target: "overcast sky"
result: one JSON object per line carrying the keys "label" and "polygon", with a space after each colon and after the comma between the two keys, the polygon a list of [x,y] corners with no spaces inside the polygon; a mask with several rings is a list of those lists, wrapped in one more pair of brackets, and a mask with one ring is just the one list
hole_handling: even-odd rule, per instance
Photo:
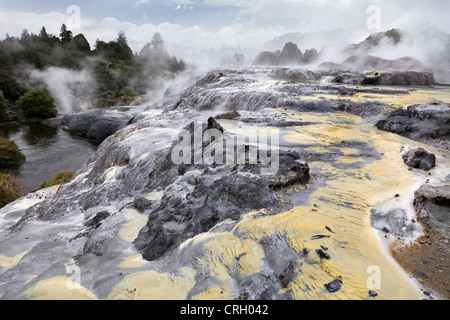
{"label": "overcast sky", "polygon": [[[43,0],[0,0],[0,38],[7,33],[12,36],[20,36],[21,31],[25,28],[34,33],[38,33],[41,27],[45,25],[49,33],[58,34],[62,23],[69,23],[74,34],[84,33],[92,45],[98,37],[106,42],[115,39],[120,30],[125,31],[132,49],[138,52],[145,43],[149,42],[155,32],[160,32],[165,40],[186,47],[206,49],[212,47],[220,48],[224,44],[231,46],[258,47],[277,36],[292,32],[322,32],[340,29],[348,33],[351,41],[361,41],[370,33],[388,30],[395,27],[408,29],[429,25],[433,25],[443,31],[450,33],[450,0],[444,0],[164,0],[111,0],[107,1],[91,0],[61,0],[57,1]],[[67,8],[74,4],[81,10],[67,13]]]}

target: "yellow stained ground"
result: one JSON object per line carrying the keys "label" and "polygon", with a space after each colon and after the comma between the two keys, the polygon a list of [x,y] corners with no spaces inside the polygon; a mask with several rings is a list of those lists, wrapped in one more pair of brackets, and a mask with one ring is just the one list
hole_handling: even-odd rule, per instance
{"label": "yellow stained ground", "polygon": [[1,254],[0,255],[0,268],[4,268],[7,270],[14,268],[28,252],[29,251],[25,251],[13,257],[9,257],[5,255]]}
{"label": "yellow stained ground", "polygon": [[[335,100],[348,100],[356,103],[367,102],[380,102],[396,108],[404,108],[416,104],[421,104],[436,100],[440,100],[444,102],[450,102],[450,88],[444,87],[438,89],[425,87],[416,89],[416,90],[408,92],[406,88],[400,88],[394,89],[389,87],[388,90],[398,90],[399,94],[368,93],[357,93],[352,96],[323,94],[317,94],[310,96],[296,96],[290,98],[296,98],[304,100],[320,100],[324,99]],[[381,90],[380,87],[361,87],[361,89],[368,89]],[[351,87],[355,89],[359,87]]]}
{"label": "yellow stained ground", "polygon": [[138,235],[140,230],[145,226],[148,220],[148,217],[139,213],[138,210],[130,209],[126,212],[125,217],[129,222],[120,229],[118,234],[120,239],[131,243],[136,239]]}
{"label": "yellow stained ground", "polygon": [[[231,299],[238,298],[234,289],[235,275],[248,276],[260,271],[264,254],[260,241],[263,237],[276,234],[284,234],[291,248],[298,251],[309,250],[308,258],[302,258],[297,278],[284,290],[291,290],[294,299],[367,299],[373,268],[380,270],[380,288],[374,288],[380,299],[421,299],[420,290],[392,258],[378,234],[370,225],[370,213],[373,208],[382,210],[398,207],[410,210],[410,201],[414,192],[423,182],[423,177],[417,176],[414,171],[408,171],[401,158],[400,151],[403,146],[424,146],[396,135],[379,131],[358,117],[347,114],[320,114],[288,112],[274,109],[274,113],[289,120],[300,119],[320,124],[291,128],[282,132],[284,144],[302,145],[319,152],[333,152],[326,148],[345,140],[368,142],[383,157],[370,163],[361,158],[355,157],[356,149],[341,148],[343,155],[338,159],[339,163],[350,164],[356,162],[362,162],[358,169],[339,169],[326,162],[314,162],[309,165],[332,175],[325,186],[312,193],[309,206],[297,207],[289,211],[272,216],[268,215],[254,219],[255,213],[246,213],[231,232],[213,234],[205,233],[187,241],[202,246],[205,252],[197,261],[196,269],[181,268],[177,274],[161,273],[154,271],[142,271],[129,274],[112,289],[106,299],[142,299],[147,300],[170,299],[186,299],[188,293],[196,284],[195,276],[198,270],[206,269],[221,283],[196,295],[193,299]],[[56,294],[61,297],[87,299],[96,298],[91,292],[84,288],[76,292],[67,291],[67,277],[56,277],[39,283],[25,293],[25,297],[37,299],[53,298]],[[385,99],[392,104],[403,106],[435,99],[448,100],[446,91],[442,94],[416,92],[413,96],[376,96],[377,101]],[[125,215],[129,221],[118,233],[122,240],[132,242],[148,219],[133,209]],[[431,172],[442,172],[450,168],[450,160],[442,156],[436,148],[426,146],[429,151],[438,153],[438,167]],[[343,279],[342,290],[332,294],[326,292],[324,285],[337,278]],[[126,257],[120,267],[142,267],[140,255]],[[322,245],[327,247],[331,260],[321,260],[315,252]],[[329,235],[332,237],[312,241],[314,235]],[[397,193],[403,196],[399,201],[393,198]],[[333,235],[326,229],[326,225],[333,230]],[[362,99],[372,99],[365,94]],[[342,124],[348,120],[354,124]],[[230,128],[233,122],[227,122]]]}
{"label": "yellow stained ground", "polygon": [[92,292],[76,283],[68,278],[63,276],[59,276],[46,280],[40,281],[34,286],[23,293],[24,297],[28,299],[37,300],[97,300],[97,298]]}
{"label": "yellow stained ground", "polygon": [[181,268],[180,272],[180,276],[176,276],[166,273],[159,273],[155,271],[145,271],[133,273],[127,276],[114,287],[106,299],[111,300],[185,300],[189,291],[195,286],[195,277],[196,271],[189,268]]}
{"label": "yellow stained ground", "polygon": [[133,255],[123,258],[123,262],[119,265],[119,268],[128,269],[130,269],[139,268],[148,264],[148,261],[144,260],[141,254],[136,254],[134,255]]}
{"label": "yellow stained ground", "polygon": [[[318,167],[324,172],[331,172],[336,177],[328,181],[328,186],[314,192],[310,202],[320,207],[299,207],[281,214],[254,219],[251,213],[236,226],[234,232],[245,235],[243,240],[230,234],[206,235],[200,236],[207,253],[198,265],[216,271],[213,275],[223,283],[222,287],[207,291],[196,297],[204,299],[224,299],[233,297],[230,285],[232,281],[230,273],[237,272],[243,276],[258,272],[264,255],[260,242],[261,238],[278,233],[286,235],[291,247],[299,252],[308,249],[310,253],[297,279],[291,283],[288,289],[292,290],[295,299],[367,299],[369,288],[367,283],[372,275],[370,267],[375,266],[380,269],[381,288],[377,291],[381,299],[419,299],[419,292],[415,285],[389,256],[370,224],[370,209],[382,207],[383,202],[393,198],[396,193],[409,194],[413,192],[417,179],[402,162],[399,149],[409,140],[394,135],[380,132],[357,117],[346,114],[335,114],[329,115],[317,114],[293,113],[288,116],[290,120],[301,120],[322,123],[317,125],[293,128],[283,137],[286,142],[296,144],[305,144],[316,143],[321,145],[318,150],[326,151],[325,147],[345,140],[370,141],[375,150],[384,156],[381,160],[366,164],[363,159],[352,157],[358,150],[350,148],[342,148],[343,155],[337,162],[350,163],[357,161],[364,164],[361,169],[337,169],[326,163],[310,163],[310,166]],[[342,290],[334,294],[324,293],[324,285],[341,276],[344,283]],[[331,260],[321,260],[314,251],[322,245],[328,247]],[[314,235],[331,235],[333,237],[319,240],[310,240]],[[233,261],[244,253],[246,254],[231,271]],[[355,121],[355,125],[339,124],[343,120]],[[337,234],[331,234],[326,230],[327,225]],[[287,112],[280,110],[272,110],[276,112]],[[308,286],[310,291],[303,291]]]}
{"label": "yellow stained ground", "polygon": [[[326,187],[316,190],[311,197],[310,206],[298,207],[281,214],[254,219],[255,213],[247,213],[231,232],[215,234],[204,233],[188,241],[203,247],[205,253],[197,262],[196,269],[208,271],[221,283],[196,295],[193,299],[238,299],[233,287],[236,275],[248,276],[261,271],[261,263],[265,256],[260,241],[263,237],[279,233],[285,235],[291,247],[299,252],[308,249],[309,253],[299,270],[298,276],[286,290],[291,290],[295,299],[366,299],[371,288],[378,293],[378,299],[421,299],[420,290],[392,258],[384,244],[370,224],[371,208],[385,210],[395,206],[410,210],[411,195],[423,181],[423,177],[417,177],[414,172],[408,171],[401,158],[400,151],[403,146],[424,146],[396,135],[379,131],[356,116],[345,114],[317,114],[293,113],[286,115],[286,110],[271,110],[291,120],[301,120],[320,123],[315,125],[292,128],[284,132],[283,141],[294,145],[315,143],[319,147],[313,147],[316,151],[331,152],[325,147],[347,140],[367,141],[383,157],[379,160],[369,163],[355,156],[358,150],[351,148],[339,148],[343,154],[337,161],[343,163],[361,162],[360,169],[338,169],[323,161],[309,164],[333,175]],[[195,285],[194,270],[190,270],[184,275],[179,276],[153,271],[133,273],[120,282],[110,293],[108,299],[185,299],[188,291]],[[340,292],[331,294],[325,291],[324,285],[339,277],[344,283]],[[331,260],[321,260],[315,252],[322,245],[327,247]],[[372,269],[379,270],[379,288],[370,287],[374,274]],[[438,172],[449,166],[450,162],[440,155]],[[312,241],[314,235],[329,235],[333,237]],[[394,200],[397,193],[404,195],[403,200]],[[438,153],[437,149],[427,146],[430,151]],[[325,227],[330,227],[336,234],[331,234]],[[341,124],[350,120],[355,124]]]}

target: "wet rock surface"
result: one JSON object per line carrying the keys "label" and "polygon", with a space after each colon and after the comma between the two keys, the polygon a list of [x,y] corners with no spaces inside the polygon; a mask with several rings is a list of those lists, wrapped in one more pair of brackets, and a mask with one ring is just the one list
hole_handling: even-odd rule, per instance
{"label": "wet rock surface", "polygon": [[371,223],[374,228],[382,231],[385,233],[391,234],[399,238],[408,238],[413,236],[417,231],[416,224],[412,222],[408,215],[404,210],[400,209],[395,209],[385,212],[373,210],[371,216]]}
{"label": "wet rock surface", "polygon": [[384,120],[380,120],[376,125],[378,129],[394,133],[435,146],[442,147],[448,149],[450,148],[450,104],[439,101],[433,101],[423,104],[410,106],[406,110],[400,109],[394,111]]}
{"label": "wet rock surface", "polygon": [[162,198],[160,206],[149,214],[149,223],[142,229],[134,243],[146,259],[155,260],[164,255],[167,251],[176,247],[186,240],[209,230],[216,225],[228,219],[236,221],[240,219],[242,213],[256,211],[264,208],[269,211],[277,207],[281,211],[283,207],[277,199],[274,188],[281,188],[296,184],[307,183],[309,179],[309,168],[307,164],[298,163],[299,155],[293,152],[280,154],[280,167],[276,175],[267,177],[260,175],[260,168],[256,166],[236,166],[232,169],[228,167],[204,168],[198,166],[184,167],[183,174],[169,190],[173,189],[174,193],[169,192]]}
{"label": "wet rock surface", "polygon": [[130,119],[136,115],[139,111],[126,108],[122,110],[119,108],[116,110],[92,110],[88,111],[71,113],[64,116],[59,124],[63,128],[70,132],[72,134],[77,135],[96,142],[103,142],[107,137],[112,135],[127,125]]}
{"label": "wet rock surface", "polygon": [[[332,295],[366,299],[368,290],[354,293],[346,270],[339,272],[342,265],[362,265],[350,242],[360,243],[359,234],[346,235],[345,219],[356,219],[370,213],[368,200],[346,195],[345,183],[364,185],[369,190],[378,183],[373,175],[380,170],[361,171],[387,157],[373,142],[356,138],[354,132],[364,135],[373,130],[373,120],[387,117],[382,111],[390,108],[384,103],[341,101],[337,99],[313,99],[315,93],[351,96],[356,93],[389,92],[387,88],[351,88],[293,79],[281,80],[271,78],[272,69],[233,70],[217,70],[191,82],[191,86],[179,94],[167,94],[163,100],[135,115],[128,113],[96,127],[98,113],[66,117],[66,125],[74,123],[80,132],[105,139],[97,151],[76,174],[74,179],[41,199],[35,196],[21,200],[0,212],[0,254],[0,289],[3,299],[33,298],[40,297],[38,289],[50,286],[58,294],[58,280],[66,279],[68,266],[76,266],[83,273],[79,284],[98,298],[126,298],[140,296],[151,285],[173,290],[185,298],[285,299],[326,297]],[[203,123],[199,131],[203,136],[208,128],[220,132],[226,145],[238,135],[232,129],[269,128],[280,130],[282,137],[293,136],[293,140],[281,138],[279,148],[279,165],[276,172],[265,176],[261,155],[255,163],[236,164],[222,163],[174,163],[172,153],[178,142],[179,133],[187,129],[191,138],[195,137],[194,122]],[[414,224],[401,209],[372,211],[375,227],[388,229],[391,234],[406,238],[416,232]],[[222,142],[205,139],[200,142],[203,149],[216,146]],[[419,202],[427,210],[441,203],[435,199]],[[235,145],[213,154],[226,159],[226,152],[243,147]],[[246,162],[256,149],[248,143],[244,148]],[[325,194],[312,197],[315,192],[327,187]],[[325,221],[320,219],[329,211],[334,214]],[[155,298],[169,290],[148,295]],[[385,297],[386,292],[376,290],[379,297]],[[198,153],[192,145],[192,160]],[[429,271],[417,269],[433,279]],[[351,225],[361,224],[359,219]]]}
{"label": "wet rock surface", "polygon": [[425,231],[425,235],[419,238],[414,245],[395,248],[393,251],[394,257],[399,260],[403,267],[411,274],[416,277],[421,284],[430,291],[423,291],[427,298],[432,298],[450,299],[450,267],[448,261],[450,253],[449,235],[450,229],[450,185],[436,186],[426,184],[421,187],[415,192],[414,205],[417,215],[418,220],[424,227]]}
{"label": "wet rock surface", "polygon": [[338,292],[341,288],[343,284],[343,281],[339,279],[337,279],[329,283],[324,285],[327,290],[329,293],[333,293]]}

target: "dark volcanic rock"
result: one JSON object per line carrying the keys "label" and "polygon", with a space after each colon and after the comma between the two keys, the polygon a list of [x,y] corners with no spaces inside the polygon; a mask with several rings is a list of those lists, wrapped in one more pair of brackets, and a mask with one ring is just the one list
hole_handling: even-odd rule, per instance
{"label": "dark volcanic rock", "polygon": [[402,156],[404,163],[408,166],[412,168],[418,168],[424,170],[429,170],[435,167],[436,163],[436,156],[428,152],[422,148],[412,149],[407,152]]}
{"label": "dark volcanic rock", "polygon": [[324,285],[328,292],[333,293],[338,292],[341,288],[343,284],[343,281],[339,279],[337,279],[329,283]]}
{"label": "dark volcanic rock", "polygon": [[450,104],[439,101],[432,101],[426,104],[409,106],[406,110],[400,109],[396,110],[389,115],[387,119],[379,121],[376,125],[378,129],[398,134],[408,138],[430,144],[434,146],[450,149]]}
{"label": "dark volcanic rock", "polygon": [[224,133],[224,129],[223,128],[217,121],[214,117],[210,117],[208,120],[208,130],[214,129],[218,130],[222,133]]}
{"label": "dark volcanic rock", "polygon": [[112,135],[128,124],[133,115],[127,112],[121,112],[109,110],[91,110],[89,111],[72,113],[65,115],[61,121],[61,126],[74,135],[78,135],[97,142],[103,142],[108,136]]}
{"label": "dark volcanic rock", "polygon": [[275,69],[268,75],[271,77],[278,80],[282,80],[292,82],[297,82],[312,81],[317,80],[317,75],[313,72],[308,70],[296,69],[282,68],[278,68],[280,69]]}
{"label": "dark volcanic rock", "polygon": [[378,293],[372,290],[369,290],[369,297],[373,298],[377,296],[378,294]]}
{"label": "dark volcanic rock", "polygon": [[98,228],[103,220],[104,220],[110,216],[110,213],[105,211],[103,211],[96,214],[96,215],[85,223],[85,226],[89,227]]}
{"label": "dark volcanic rock", "polygon": [[445,237],[448,237],[450,229],[450,185],[442,186],[423,185],[420,189],[415,192],[414,206],[417,212],[419,220],[433,230],[438,232]]}
{"label": "dark volcanic rock", "polygon": [[330,255],[326,253],[321,249],[317,249],[319,250],[316,250],[316,252],[319,256],[321,259],[325,259],[327,260],[331,259]]}
{"label": "dark volcanic rock", "polygon": [[346,73],[341,73],[336,76],[336,77],[331,81],[335,83],[348,84],[361,84],[364,80],[365,79],[363,75],[353,73],[345,72]]}
{"label": "dark volcanic rock", "polygon": [[236,111],[233,111],[225,113],[219,115],[215,117],[215,119],[220,120],[232,120],[241,117],[241,115]]}
{"label": "dark volcanic rock", "polygon": [[[292,152],[281,152],[279,171],[275,176],[265,176],[260,173],[260,165],[237,165],[232,169],[228,166],[221,166],[214,169],[195,166],[183,168],[184,177],[178,182],[174,192],[166,192],[160,206],[150,213],[148,223],[133,244],[143,253],[143,257],[148,260],[156,260],[172,249],[179,245],[184,241],[201,233],[206,232],[219,223],[228,219],[238,220],[243,213],[259,210],[263,208],[269,210],[279,205],[276,195],[276,188],[281,188],[296,183],[303,183],[309,181],[309,166],[296,161],[300,157]],[[195,172],[196,179],[191,176]],[[202,171],[199,176],[198,170]]]}
{"label": "dark volcanic rock", "polygon": [[411,71],[399,72],[386,72],[376,71],[366,76],[362,83],[362,84],[373,85],[431,85],[435,84],[435,79],[433,73],[423,72],[415,72]]}
{"label": "dark volcanic rock", "polygon": [[153,203],[153,202],[145,198],[138,198],[134,200],[133,205],[138,211],[143,212],[149,208],[150,208]]}

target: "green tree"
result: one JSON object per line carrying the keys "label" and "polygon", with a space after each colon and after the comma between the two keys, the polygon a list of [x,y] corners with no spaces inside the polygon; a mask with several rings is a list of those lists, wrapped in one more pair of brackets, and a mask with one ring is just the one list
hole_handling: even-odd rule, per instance
{"label": "green tree", "polygon": [[22,43],[26,43],[30,41],[31,37],[31,36],[27,29],[24,29],[22,32],[20,40]]}
{"label": "green tree", "polygon": [[165,52],[164,40],[163,39],[160,33],[155,33],[152,39],[151,44],[156,52]]}
{"label": "green tree", "polygon": [[281,64],[299,64],[303,58],[301,50],[299,49],[297,45],[291,42],[288,42],[284,47],[281,53]]}
{"label": "green tree", "polygon": [[124,32],[120,31],[116,42],[110,42],[110,45],[115,52],[116,53],[116,57],[120,60],[125,60],[129,61],[133,60],[134,56],[132,51],[130,47],[128,45],[128,41],[126,36]]}
{"label": "green tree", "polygon": [[96,52],[100,54],[110,62],[118,62],[120,61],[125,62],[128,64],[132,64],[134,57],[133,53],[131,49],[128,45],[127,39],[125,34],[122,30],[118,35],[117,41],[111,41],[108,43],[97,39],[95,46]]}
{"label": "green tree", "polygon": [[4,118],[6,110],[7,110],[8,106],[8,102],[4,96],[2,91],[0,89],[0,120],[2,120]]}
{"label": "green tree", "polygon": [[47,41],[49,40],[49,36],[47,32],[45,27],[43,26],[40,32],[39,36],[43,41]]}
{"label": "green tree", "polygon": [[318,53],[316,49],[307,49],[304,54],[303,57],[302,62],[306,64],[312,63],[316,61],[318,58]]}
{"label": "green tree", "polygon": [[278,49],[276,52],[263,51],[257,56],[253,64],[253,65],[266,66],[276,66],[280,65],[280,59],[281,53]]}
{"label": "green tree", "polygon": [[66,43],[70,43],[73,39],[73,33],[69,30],[67,28],[65,24],[63,24],[61,28],[60,33],[61,42]]}
{"label": "green tree", "polygon": [[395,44],[397,44],[403,39],[401,31],[398,29],[392,29],[388,31],[385,32],[386,36],[393,40],[394,45]]}
{"label": "green tree", "polygon": [[16,103],[16,106],[22,110],[25,117],[30,118],[38,118],[45,119],[54,117],[57,115],[57,111],[56,107],[54,103],[54,99],[50,96],[43,90],[36,90],[27,93],[20,98]]}

